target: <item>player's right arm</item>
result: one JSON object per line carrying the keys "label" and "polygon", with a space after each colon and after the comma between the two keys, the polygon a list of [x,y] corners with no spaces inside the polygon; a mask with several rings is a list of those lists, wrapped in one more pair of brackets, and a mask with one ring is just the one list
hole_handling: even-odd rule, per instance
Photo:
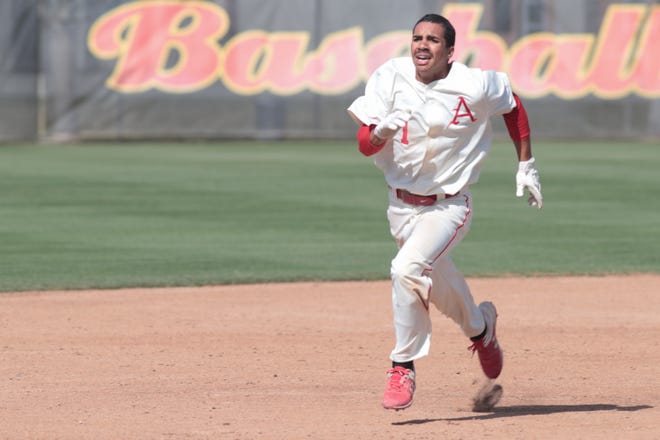
{"label": "player's right arm", "polygon": [[387,115],[383,120],[376,125],[374,124],[369,125],[363,124],[358,131],[357,139],[360,152],[366,156],[370,156],[380,151],[387,141],[396,135],[407,123],[411,115],[410,111],[395,110]]}
{"label": "player's right arm", "polygon": [[386,139],[381,139],[373,133],[376,126],[374,125],[362,125],[358,130],[357,134],[358,148],[361,153],[366,156],[370,156],[380,151],[385,144]]}

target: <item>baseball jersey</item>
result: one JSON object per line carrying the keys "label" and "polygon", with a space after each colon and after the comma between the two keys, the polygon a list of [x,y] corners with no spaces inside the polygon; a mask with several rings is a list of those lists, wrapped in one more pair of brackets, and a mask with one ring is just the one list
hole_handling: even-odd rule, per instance
{"label": "baseball jersey", "polygon": [[383,172],[388,185],[393,188],[402,188],[416,194],[455,194],[477,181],[481,167],[492,142],[491,116],[510,112],[516,106],[508,77],[505,73],[471,68],[454,61],[447,77],[427,84],[418,81],[415,76],[415,67],[411,57],[401,57],[390,60],[377,69],[367,82],[364,95],[356,99],[347,110],[357,124],[376,125],[389,114],[397,110],[411,111],[411,117],[407,124],[377,153],[372,156],[375,163]]}

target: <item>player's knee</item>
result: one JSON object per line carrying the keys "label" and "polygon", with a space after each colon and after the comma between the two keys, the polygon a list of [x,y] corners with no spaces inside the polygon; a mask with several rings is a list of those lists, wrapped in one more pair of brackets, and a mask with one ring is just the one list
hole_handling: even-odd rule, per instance
{"label": "player's knee", "polygon": [[416,262],[401,258],[395,258],[392,262],[390,272],[391,278],[394,283],[397,283],[408,290],[412,290],[419,287],[420,281],[423,275],[425,269],[422,265]]}
{"label": "player's knee", "polygon": [[395,304],[400,307],[417,306],[421,304],[428,310],[428,304],[431,286],[431,281],[429,277],[425,275],[425,269],[424,265],[410,261],[406,261],[400,258],[396,258],[392,263],[391,270],[391,274],[393,289],[393,300]]}

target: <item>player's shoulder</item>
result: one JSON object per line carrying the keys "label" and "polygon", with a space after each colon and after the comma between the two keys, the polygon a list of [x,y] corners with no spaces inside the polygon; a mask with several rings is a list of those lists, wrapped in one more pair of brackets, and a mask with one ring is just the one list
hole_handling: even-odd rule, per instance
{"label": "player's shoulder", "polygon": [[411,57],[396,57],[390,59],[377,68],[374,73],[384,76],[388,76],[396,74],[410,75],[414,75],[414,65]]}
{"label": "player's shoulder", "polygon": [[414,70],[414,64],[412,58],[409,56],[404,56],[400,57],[397,57],[390,59],[390,62],[394,68],[401,70]]}

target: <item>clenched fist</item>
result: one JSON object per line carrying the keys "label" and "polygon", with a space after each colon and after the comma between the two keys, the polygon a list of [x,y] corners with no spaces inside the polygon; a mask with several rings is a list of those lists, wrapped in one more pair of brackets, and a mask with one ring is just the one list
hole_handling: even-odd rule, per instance
{"label": "clenched fist", "polygon": [[410,111],[396,110],[384,118],[375,128],[373,132],[375,136],[381,139],[388,139],[394,136],[399,130],[405,126],[406,122],[410,119],[411,113]]}

